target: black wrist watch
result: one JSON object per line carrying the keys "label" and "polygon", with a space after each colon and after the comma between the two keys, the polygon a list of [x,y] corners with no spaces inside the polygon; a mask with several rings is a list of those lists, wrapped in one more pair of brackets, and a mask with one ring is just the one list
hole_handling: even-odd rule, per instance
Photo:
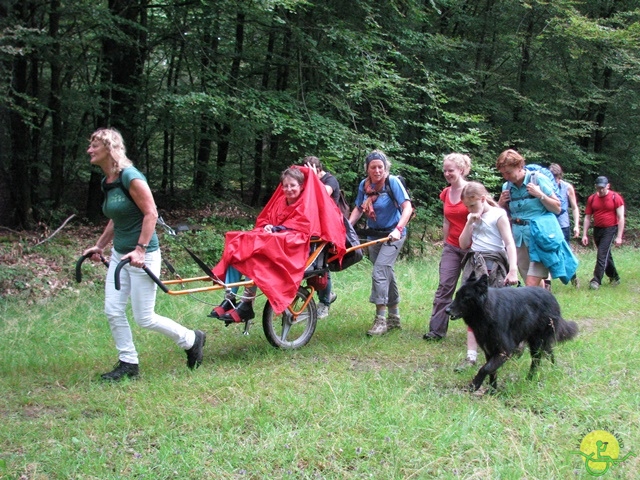
{"label": "black wrist watch", "polygon": [[138,246],[142,248],[146,251],[149,245],[148,244],[144,244],[138,243],[135,245]]}

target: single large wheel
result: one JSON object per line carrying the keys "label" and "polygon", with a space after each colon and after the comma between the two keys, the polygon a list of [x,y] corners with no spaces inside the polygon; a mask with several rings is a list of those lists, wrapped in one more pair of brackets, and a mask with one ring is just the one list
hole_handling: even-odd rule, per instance
{"label": "single large wheel", "polygon": [[[277,348],[288,349],[296,349],[306,345],[314,334],[317,322],[317,314],[315,301],[311,297],[305,307],[310,292],[305,287],[300,287],[290,307],[283,312],[278,317],[274,312],[269,300],[266,303],[263,310],[263,329],[266,337],[270,344]],[[292,314],[291,311],[296,312],[297,315]]]}

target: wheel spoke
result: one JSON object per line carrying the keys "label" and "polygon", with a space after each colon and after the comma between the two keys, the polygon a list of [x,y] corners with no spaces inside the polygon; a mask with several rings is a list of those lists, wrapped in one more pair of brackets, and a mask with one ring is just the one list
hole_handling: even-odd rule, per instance
{"label": "wheel spoke", "polygon": [[286,342],[287,336],[289,332],[291,327],[291,323],[287,317],[288,316],[283,314],[282,325],[282,332],[281,337],[280,337],[283,342]]}
{"label": "wheel spoke", "polygon": [[[299,348],[307,344],[311,338],[315,330],[317,318],[315,303],[312,298],[307,302],[310,292],[303,287],[301,287],[289,308],[279,315],[275,314],[269,302],[266,303],[263,313],[263,329],[268,340],[272,345],[278,348],[291,349]],[[295,319],[290,311],[300,312]]]}

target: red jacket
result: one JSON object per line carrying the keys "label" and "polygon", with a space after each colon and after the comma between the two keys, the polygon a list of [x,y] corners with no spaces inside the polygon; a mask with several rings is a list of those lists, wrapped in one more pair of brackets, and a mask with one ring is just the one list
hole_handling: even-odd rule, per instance
{"label": "red jacket", "polygon": [[[335,244],[340,260],[345,252],[345,230],[342,214],[316,175],[306,167],[298,167],[306,175],[301,195],[293,205],[286,205],[283,190],[279,187],[257,218],[254,229],[250,231],[228,231],[225,237],[225,247],[222,258],[213,270],[218,277],[224,278],[228,266],[232,266],[247,277],[253,280],[266,296],[277,314],[285,310],[293,301],[304,276],[305,264],[309,256],[311,237],[317,237]],[[282,232],[268,233],[262,229],[268,224],[287,227]]]}

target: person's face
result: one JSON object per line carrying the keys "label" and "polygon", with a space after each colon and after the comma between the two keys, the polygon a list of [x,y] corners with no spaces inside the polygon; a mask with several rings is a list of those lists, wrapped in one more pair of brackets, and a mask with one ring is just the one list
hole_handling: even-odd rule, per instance
{"label": "person's face", "polygon": [[372,183],[377,183],[381,181],[385,178],[385,165],[383,161],[378,159],[370,161],[367,168],[367,173]]}
{"label": "person's face", "polygon": [[597,195],[601,197],[604,197],[608,192],[609,188],[609,184],[607,184],[607,185],[603,187],[597,186],[595,187]]}
{"label": "person's face", "polygon": [[293,203],[300,195],[302,190],[301,186],[295,178],[289,176],[285,176],[282,182],[282,189],[288,204]]}
{"label": "person's face", "polygon": [[511,182],[516,185],[521,185],[524,180],[525,174],[524,168],[520,168],[508,166],[504,166],[499,170],[505,180]]}
{"label": "person's face", "polygon": [[470,213],[482,213],[484,204],[484,196],[480,196],[472,195],[473,196],[468,196],[462,199],[463,203],[467,208]]}
{"label": "person's face", "polygon": [[463,170],[458,167],[453,161],[448,160],[443,163],[443,174],[446,181],[450,184],[454,183],[458,180],[463,176]]}
{"label": "person's face", "polygon": [[93,140],[90,144],[87,151],[90,157],[90,163],[96,165],[105,165],[110,156],[109,151],[105,145],[101,141],[97,140]]}

